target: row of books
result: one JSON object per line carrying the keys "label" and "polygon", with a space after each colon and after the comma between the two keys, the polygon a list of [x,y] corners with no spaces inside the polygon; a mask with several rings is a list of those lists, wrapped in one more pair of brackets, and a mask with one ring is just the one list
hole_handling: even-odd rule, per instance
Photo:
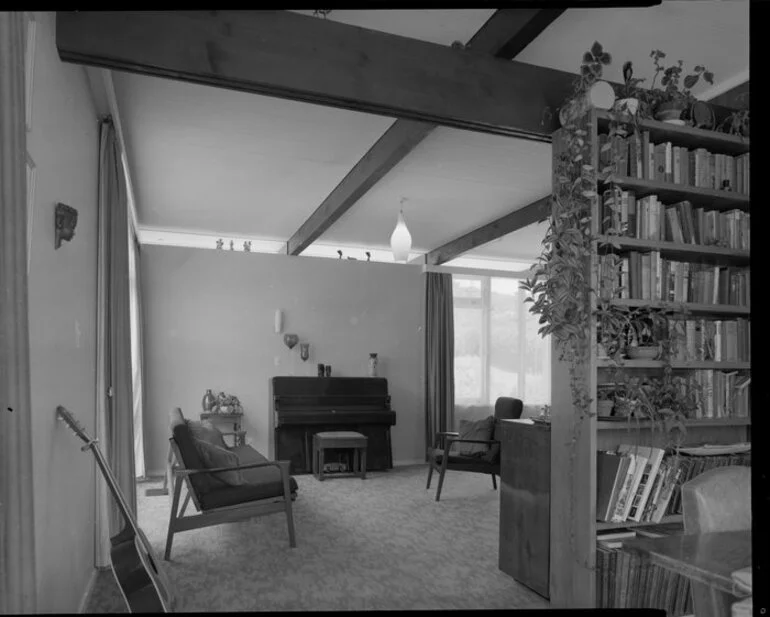
{"label": "row of books", "polygon": [[665,450],[658,448],[620,444],[615,451],[597,451],[597,520],[621,523],[628,520],[638,522],[646,521],[660,522],[668,506],[676,481],[676,469],[664,459]]}
{"label": "row of books", "polygon": [[680,471],[680,478],[675,487],[665,515],[677,515],[682,513],[681,486],[688,481],[709,470],[718,467],[737,465],[751,467],[751,451],[745,453],[703,456],[693,456],[681,453],[678,457],[678,467]]}
{"label": "row of books", "polygon": [[743,318],[727,320],[717,320],[701,318],[692,318],[688,319],[672,319],[668,320],[669,338],[673,343],[670,352],[672,361],[731,361],[748,362],[751,358],[751,337],[750,320]]}
{"label": "row of books", "polygon": [[619,136],[608,137],[605,133],[599,135],[601,169],[611,165],[614,173],[633,178],[664,182],[696,187],[732,191],[749,195],[750,187],[750,153],[735,156],[711,152],[704,148],[689,149],[666,142],[656,144],[652,142],[648,130],[625,137]]}
{"label": "row of books", "polygon": [[665,610],[670,617],[692,614],[693,610],[689,579],[685,576],[652,563],[637,552],[623,547],[623,542],[636,537],[659,537],[683,533],[683,526],[679,523],[671,525],[660,525],[653,528],[640,528],[604,534],[597,536],[596,564],[596,603],[599,608],[649,608]]}
{"label": "row of books", "polygon": [[603,192],[602,202],[603,206],[602,233],[649,240],[663,240],[682,244],[713,245],[736,250],[750,250],[750,213],[737,209],[722,212],[693,207],[690,201],[685,200],[668,205],[663,204],[655,194],[637,199],[633,191],[608,189]]}
{"label": "row of books", "polygon": [[661,257],[660,251],[653,250],[648,252],[632,251],[619,257],[607,254],[599,256],[600,296],[604,298],[639,299],[653,301],[676,302],[739,306],[749,306],[750,294],[750,268],[730,266],[702,264],[665,259]]}
{"label": "row of books", "polygon": [[750,464],[750,453],[714,456],[696,457],[672,453],[656,447],[620,443],[615,451],[597,451],[597,503],[596,512],[597,520],[605,522],[622,523],[629,521],[659,523],[665,515],[681,512],[680,486],[697,475],[714,467],[732,464]]}
{"label": "row of books", "polygon": [[748,418],[750,414],[750,390],[751,378],[748,373],[735,371],[697,370],[689,373],[685,381],[685,386],[694,396],[697,406],[694,412],[694,419],[715,418]]}

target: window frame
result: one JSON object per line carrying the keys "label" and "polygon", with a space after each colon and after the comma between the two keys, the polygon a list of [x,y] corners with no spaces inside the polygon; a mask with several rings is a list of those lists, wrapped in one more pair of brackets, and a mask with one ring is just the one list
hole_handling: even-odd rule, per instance
{"label": "window frame", "polygon": [[[490,404],[491,363],[489,353],[491,342],[491,287],[493,278],[512,278],[508,276],[496,277],[492,275],[458,274],[452,273],[453,280],[458,279],[480,281],[480,295],[476,297],[458,297],[453,295],[453,302],[454,308],[478,308],[481,312],[481,344],[480,348],[481,364],[481,386],[479,398],[459,398],[455,395],[455,403],[461,405],[486,405]],[[519,369],[517,373],[517,386],[519,392],[525,392],[526,380],[526,362],[527,354],[526,345],[522,343],[519,347]],[[527,323],[526,319],[528,307],[522,301],[522,306],[518,313],[517,326],[518,332],[517,336],[526,342],[527,334]]]}

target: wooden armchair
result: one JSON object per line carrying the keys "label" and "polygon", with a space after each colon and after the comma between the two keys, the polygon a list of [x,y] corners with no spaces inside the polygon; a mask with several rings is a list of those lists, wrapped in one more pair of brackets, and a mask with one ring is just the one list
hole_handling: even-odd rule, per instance
{"label": "wooden armchair", "polygon": [[[174,534],[183,531],[202,528],[228,522],[235,522],[277,512],[286,512],[290,547],[296,546],[292,509],[292,501],[296,498],[297,486],[296,480],[289,473],[290,461],[270,461],[247,444],[228,449],[238,456],[239,463],[237,467],[206,468],[194,444],[193,437],[180,409],[176,408],[170,414],[170,424],[172,435],[170,442],[175,461],[171,468],[173,496],[164,558],[169,561]],[[218,477],[217,473],[240,470],[246,483],[234,486],[226,483]],[[198,514],[185,516],[185,511],[191,500]],[[184,500],[179,508],[182,488],[187,488]]]}
{"label": "wooden armchair", "polygon": [[[429,449],[429,471],[426,489],[429,489],[434,469],[439,473],[439,478],[435,501],[439,501],[445,475],[447,470],[466,471],[492,475],[493,489],[497,490],[496,475],[500,475],[500,421],[504,419],[517,419],[521,416],[523,409],[523,402],[519,399],[508,397],[500,397],[495,401],[494,420],[494,426],[491,439],[487,440],[469,439],[460,439],[459,432],[437,432],[434,441],[434,447]],[[488,451],[481,456],[470,456],[452,452],[452,444],[467,443],[485,444],[489,446]]]}

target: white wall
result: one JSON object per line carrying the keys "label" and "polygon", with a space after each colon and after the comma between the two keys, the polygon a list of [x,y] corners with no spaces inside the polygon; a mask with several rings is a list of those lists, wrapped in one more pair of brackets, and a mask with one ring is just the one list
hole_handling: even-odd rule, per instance
{"label": "white wall", "polygon": [[[39,612],[75,612],[90,579],[94,563],[94,464],[92,454],[80,452],[81,442],[55,418],[55,409],[60,403],[73,412],[89,432],[93,432],[95,416],[95,379],[96,229],[98,126],[83,67],[61,63],[55,47],[55,14],[37,12],[37,22],[32,131],[27,133],[28,149],[36,165],[36,177],[29,294],[31,385],[36,560],[38,592],[37,607]],[[58,201],[76,208],[79,214],[75,238],[54,251],[54,207]]]}
{"label": "white wall", "polygon": [[[369,352],[379,353],[379,375],[386,377],[398,423],[391,429],[394,462],[415,462],[424,460],[423,335],[423,281],[420,267],[381,263],[146,245],[141,252],[146,393],[145,429],[149,473],[163,470],[168,446],[168,410],[179,405],[188,418],[198,418],[205,388],[236,394],[244,405],[247,440],[267,456],[271,452],[269,380],[274,375],[316,375],[316,363],[332,364],[334,376],[365,376]],[[299,346],[290,353],[283,343],[283,336],[274,333],[274,312],[279,308],[284,310],[284,332],[292,332],[310,343],[310,358],[304,365],[299,358]]]}

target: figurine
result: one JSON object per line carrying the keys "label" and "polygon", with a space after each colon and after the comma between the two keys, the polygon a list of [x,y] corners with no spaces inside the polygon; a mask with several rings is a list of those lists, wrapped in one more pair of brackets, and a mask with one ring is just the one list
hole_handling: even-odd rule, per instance
{"label": "figurine", "polygon": [[216,248],[218,249],[222,249],[223,247],[224,242],[221,238],[217,240],[216,244]]}
{"label": "figurine", "polygon": [[245,252],[250,252],[251,250],[251,241],[244,241],[244,243],[243,247]]}

